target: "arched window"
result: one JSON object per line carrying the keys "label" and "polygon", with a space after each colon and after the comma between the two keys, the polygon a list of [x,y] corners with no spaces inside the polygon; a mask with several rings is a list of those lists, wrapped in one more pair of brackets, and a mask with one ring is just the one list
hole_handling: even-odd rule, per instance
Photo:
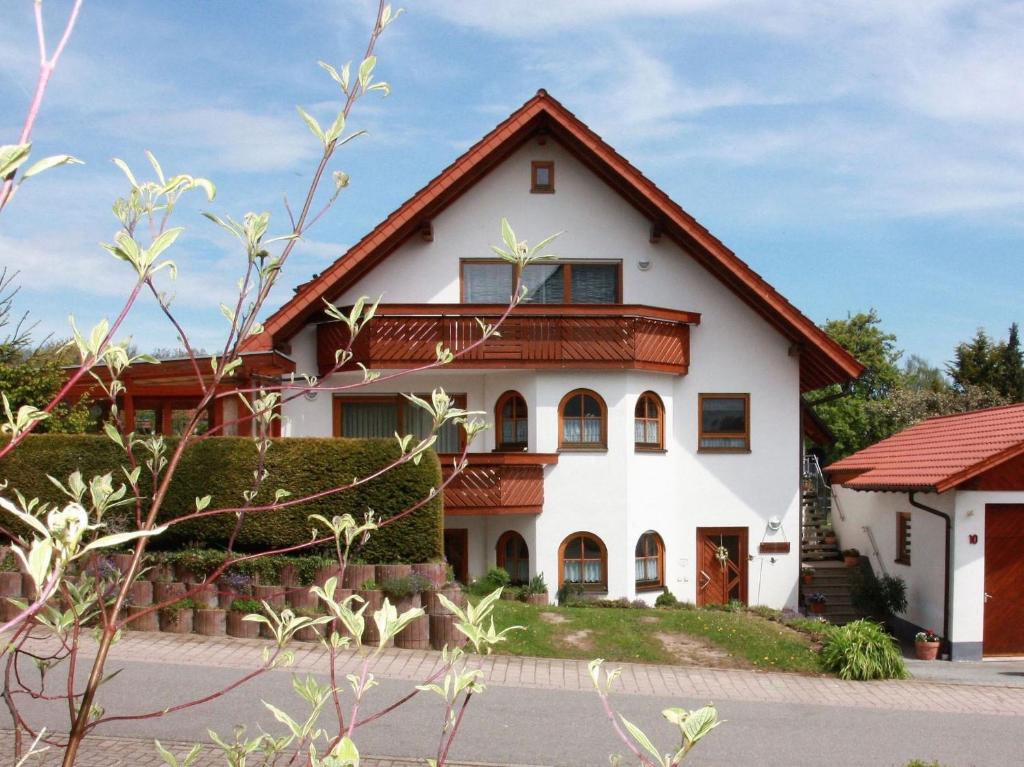
{"label": "arched window", "polygon": [[653,531],[646,531],[638,540],[635,551],[635,581],[637,588],[656,588],[664,585],[664,545],[659,535]]}
{"label": "arched window", "polygon": [[571,535],[564,540],[559,549],[559,586],[568,583],[578,583],[588,589],[604,591],[607,587],[607,551],[602,541],[591,533],[579,532]]}
{"label": "arched window", "polygon": [[524,398],[516,391],[508,391],[499,398],[495,406],[497,439],[497,449],[501,451],[527,451],[528,439],[527,405]]}
{"label": "arched window", "polygon": [[607,447],[607,413],[605,403],[595,392],[584,389],[578,389],[566,395],[561,401],[559,410],[560,418],[560,448],[603,449]]}
{"label": "arched window", "polygon": [[654,392],[645,392],[638,398],[635,410],[635,447],[640,450],[659,450],[664,448],[664,408],[659,397]]}
{"label": "arched window", "polygon": [[524,539],[517,531],[507,531],[501,535],[497,542],[496,551],[497,566],[506,570],[510,576],[512,585],[523,585],[529,581],[529,554],[527,545]]}

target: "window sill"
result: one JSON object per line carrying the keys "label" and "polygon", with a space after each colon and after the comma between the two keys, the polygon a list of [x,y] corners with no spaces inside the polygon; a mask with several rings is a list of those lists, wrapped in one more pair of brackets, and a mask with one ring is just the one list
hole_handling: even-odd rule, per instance
{"label": "window sill", "polygon": [[635,445],[635,452],[638,453],[664,454],[668,452],[667,448],[652,446]]}
{"label": "window sill", "polygon": [[557,453],[607,453],[608,451],[607,446],[566,446],[564,447],[559,447]]}
{"label": "window sill", "polygon": [[665,588],[664,584],[635,584],[635,591],[639,593],[647,593],[657,591],[663,591]]}
{"label": "window sill", "polygon": [[909,567],[911,566],[911,561],[909,560],[899,559],[895,559],[893,563]]}
{"label": "window sill", "polygon": [[555,194],[555,189],[553,188],[531,188],[531,194]]}
{"label": "window sill", "polygon": [[491,451],[494,453],[528,453],[528,447],[524,445],[511,445],[509,446],[498,446]]}
{"label": "window sill", "polygon": [[753,451],[749,448],[698,448],[697,452],[701,454],[748,454]]}

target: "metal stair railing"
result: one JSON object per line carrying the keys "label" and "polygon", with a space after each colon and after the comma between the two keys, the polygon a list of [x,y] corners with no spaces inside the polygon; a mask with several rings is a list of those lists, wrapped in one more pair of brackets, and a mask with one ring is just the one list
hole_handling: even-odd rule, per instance
{"label": "metal stair railing", "polygon": [[885,577],[889,575],[879,551],[875,537],[870,526],[863,526],[862,530],[867,536],[872,548],[872,552],[878,563],[880,570]]}
{"label": "metal stair railing", "polygon": [[[802,462],[802,477],[811,482],[813,490],[816,496],[816,509],[819,513],[823,513],[830,520],[833,507],[833,496],[830,483],[826,479],[817,456],[813,454],[804,454]],[[839,515],[841,521],[845,521],[845,514],[836,502],[835,508]]]}

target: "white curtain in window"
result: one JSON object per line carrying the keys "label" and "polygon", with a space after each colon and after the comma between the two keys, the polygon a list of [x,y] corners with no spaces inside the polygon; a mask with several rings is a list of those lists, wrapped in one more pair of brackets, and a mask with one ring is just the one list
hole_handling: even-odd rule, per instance
{"label": "white curtain in window", "polygon": [[657,558],[638,557],[635,561],[635,576],[637,582],[658,581],[658,563]]}
{"label": "white curtain in window", "polygon": [[584,433],[583,442],[590,443],[601,443],[601,419],[585,419],[583,423],[583,429]]}
{"label": "white curtain in window", "polygon": [[602,579],[601,566],[601,561],[588,561],[590,560],[584,562],[584,582],[588,584],[594,584],[601,583]]}
{"label": "white curtain in window", "polygon": [[392,437],[397,429],[397,411],[394,405],[390,403],[358,403],[350,402],[342,404],[342,436],[357,438]]}
{"label": "white curtain in window", "polygon": [[582,434],[579,420],[565,420],[563,423],[563,441],[569,443],[575,443],[582,442],[581,436]]}
{"label": "white curtain in window", "polygon": [[564,578],[565,582],[578,583],[582,582],[580,568],[580,563],[577,561],[567,561],[564,565]]}

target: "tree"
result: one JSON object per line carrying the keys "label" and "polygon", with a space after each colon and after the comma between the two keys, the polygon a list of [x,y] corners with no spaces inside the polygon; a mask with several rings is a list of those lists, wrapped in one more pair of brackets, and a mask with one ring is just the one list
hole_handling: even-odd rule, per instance
{"label": "tree", "polygon": [[932,365],[922,357],[915,354],[910,354],[905,362],[902,373],[902,388],[919,391],[942,392],[947,391],[951,386],[940,368]]}
{"label": "tree", "polygon": [[902,384],[903,375],[898,365],[902,353],[896,346],[896,336],[882,330],[880,316],[872,309],[866,313],[862,312],[848,316],[843,320],[828,320],[823,327],[824,331],[857,358],[865,367],[865,373],[856,380],[843,385],[832,385],[816,392],[808,397],[808,401],[829,428],[835,438],[834,444],[826,447],[827,460],[834,460],[863,448],[889,435],[883,425],[878,422],[877,413],[869,407],[870,403],[884,400]]}
{"label": "tree", "polygon": [[1003,396],[1014,402],[1024,401],[1024,354],[1021,349],[1018,324],[1015,322],[1010,325],[1007,341],[1000,346],[998,364],[996,387]]}
{"label": "tree", "polygon": [[954,353],[954,360],[947,365],[947,370],[957,389],[963,391],[968,386],[978,386],[989,387],[997,390],[997,373],[1000,354],[998,347],[983,328],[979,328],[971,341],[959,344]]}

